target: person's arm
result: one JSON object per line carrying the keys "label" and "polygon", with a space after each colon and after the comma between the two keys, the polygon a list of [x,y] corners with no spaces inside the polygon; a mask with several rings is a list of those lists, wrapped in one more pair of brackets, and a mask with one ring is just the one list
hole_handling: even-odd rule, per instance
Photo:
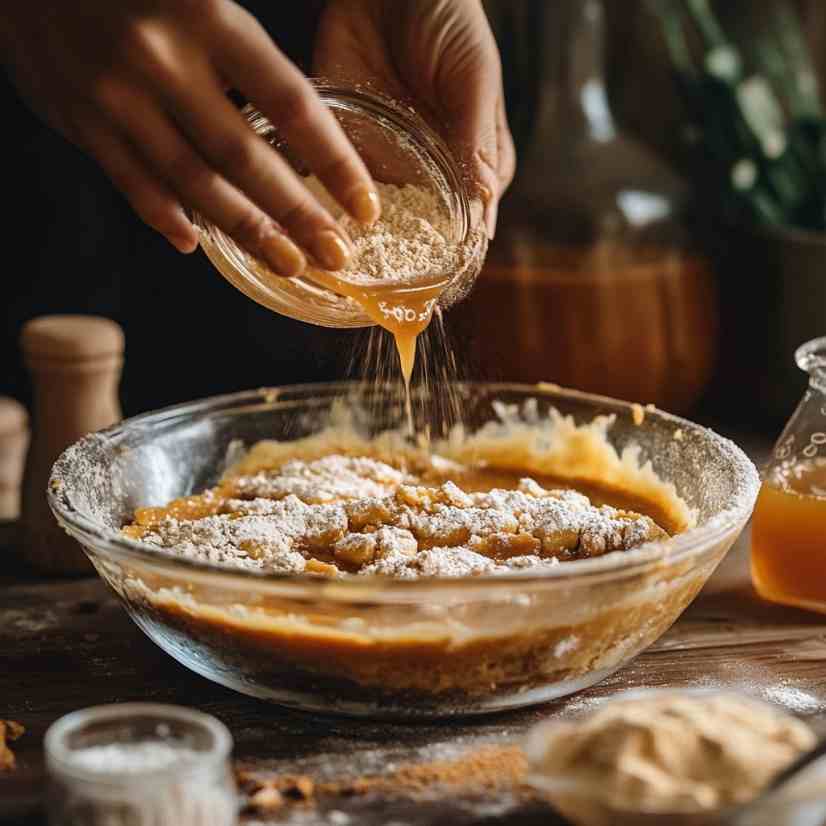
{"label": "person's arm", "polygon": [[303,74],[286,58],[254,18],[230,0],[27,0],[3,3],[0,12],[0,57],[20,94],[45,121],[96,159],[143,220],[167,237],[180,251],[192,251],[198,236],[183,207],[200,212],[282,275],[296,275],[304,269],[307,254],[329,269],[343,268],[350,253],[349,240],[285,162],[249,129],[224,92],[234,87],[273,120],[291,144],[301,147],[303,160],[355,219],[368,223],[377,218],[381,207],[368,171],[328,109],[323,105]]}
{"label": "person's arm", "polygon": [[515,151],[506,118],[498,50],[480,0],[329,0],[322,16],[316,44],[314,68],[317,73],[337,80],[367,83],[397,99],[409,101],[441,132],[465,167],[471,185],[485,202],[485,218],[490,237],[495,231],[498,199],[511,181],[515,167]]}

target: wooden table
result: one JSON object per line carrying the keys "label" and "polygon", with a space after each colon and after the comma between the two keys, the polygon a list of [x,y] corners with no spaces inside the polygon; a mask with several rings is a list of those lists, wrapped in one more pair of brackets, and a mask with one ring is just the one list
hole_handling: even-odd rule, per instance
{"label": "wooden table", "polygon": [[[466,721],[404,725],[356,721],[299,714],[235,694],[187,671],[151,643],[129,620],[111,593],[97,580],[50,582],[33,580],[13,571],[0,580],[0,717],[21,721],[28,731],[16,745],[18,769],[0,777],[0,816],[16,810],[15,823],[43,823],[36,809],[41,804],[44,785],[41,742],[46,727],[67,711],[100,703],[150,701],[186,704],[218,716],[229,726],[236,740],[236,756],[251,764],[320,779],[391,772],[401,764],[446,759],[483,744],[514,743],[537,721],[587,707],[623,689],[665,686],[735,687],[775,701],[805,716],[826,721],[826,617],[762,603],[752,591],[748,577],[748,535],[746,531],[701,595],[667,635],[630,665],[601,684],[571,698],[526,711]],[[434,792],[426,800],[380,794],[319,801],[315,807],[287,806],[270,821],[258,816],[255,821],[309,825],[347,822],[368,826],[383,824],[509,824],[529,826],[556,822],[548,808],[505,789],[480,794],[453,790],[449,793]],[[756,461],[764,456],[766,445],[760,441],[749,448]]]}

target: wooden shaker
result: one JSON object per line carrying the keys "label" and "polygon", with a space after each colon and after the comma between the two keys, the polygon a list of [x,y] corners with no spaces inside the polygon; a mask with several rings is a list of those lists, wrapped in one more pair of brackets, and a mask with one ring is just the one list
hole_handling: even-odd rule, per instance
{"label": "wooden shaker", "polygon": [[22,551],[25,558],[40,571],[56,574],[78,574],[91,572],[91,566],[77,542],[69,537],[57,524],[47,504],[45,492],[53,463],[65,448],[87,434],[114,424],[121,419],[118,390],[123,359],[124,335],[120,326],[109,319],[94,316],[57,315],[35,318],[24,325],[21,336],[21,348],[30,373],[34,392],[32,440],[26,464],[22,495]]}
{"label": "wooden shaker", "polygon": [[9,522],[19,518],[20,502],[20,489],[29,438],[28,427],[28,414],[24,406],[14,399],[7,397],[0,397],[0,522]]}

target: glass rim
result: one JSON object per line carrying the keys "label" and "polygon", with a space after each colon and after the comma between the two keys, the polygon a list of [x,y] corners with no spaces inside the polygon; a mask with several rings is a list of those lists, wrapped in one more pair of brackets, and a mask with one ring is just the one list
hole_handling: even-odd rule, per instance
{"label": "glass rim", "polygon": [[800,345],[795,351],[795,359],[796,363],[800,369],[812,375],[826,368],[826,336],[816,338],[812,339]]}
{"label": "glass rim", "polygon": [[[106,785],[124,785],[143,782],[148,779],[155,781],[162,778],[166,782],[218,768],[228,760],[233,747],[233,739],[229,730],[220,720],[206,713],[180,706],[160,703],[129,702],[99,705],[71,712],[61,717],[49,726],[44,737],[44,748],[47,766],[50,772],[84,782]],[[198,758],[155,769],[131,772],[121,771],[97,771],[76,765],[71,758],[75,750],[67,745],[67,738],[89,724],[100,722],[123,722],[142,717],[156,717],[161,724],[166,720],[186,723],[207,733],[211,740],[210,748],[196,751]]]}
{"label": "glass rim", "polygon": [[[455,579],[424,578],[415,580],[364,578],[331,579],[319,575],[267,573],[237,569],[182,558],[106,529],[72,507],[62,495],[55,471],[73,460],[71,454],[100,439],[115,440],[125,431],[198,416],[272,408],[282,403],[296,404],[283,397],[300,396],[304,402],[322,404],[328,399],[343,397],[365,383],[344,381],[265,388],[224,395],[176,405],[130,418],[111,428],[88,436],[66,450],[56,462],[47,491],[48,504],[61,526],[83,545],[93,562],[110,559],[138,563],[158,572],[186,573],[193,583],[210,584],[220,580],[224,585],[264,588],[274,593],[303,594],[341,602],[364,598],[380,601],[406,600],[425,591],[449,599],[454,592],[466,597],[478,590],[482,596],[490,591],[528,585],[539,588],[566,587],[580,580],[594,581],[630,576],[665,563],[672,564],[711,552],[717,540],[745,524],[756,500],[760,479],[752,462],[737,445],[703,426],[657,409],[646,411],[646,417],[655,416],[680,430],[699,434],[739,467],[745,484],[737,497],[725,508],[704,523],[664,540],[653,541],[631,551],[568,562],[538,572],[518,571]],[[543,383],[529,385],[513,383],[463,382],[458,387],[493,393],[516,392],[527,396],[585,402],[613,413],[633,416],[634,404]]]}

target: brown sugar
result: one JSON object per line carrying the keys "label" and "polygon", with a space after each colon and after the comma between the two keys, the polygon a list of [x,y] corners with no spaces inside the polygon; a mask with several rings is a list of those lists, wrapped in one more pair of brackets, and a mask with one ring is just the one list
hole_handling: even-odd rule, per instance
{"label": "brown sugar", "polygon": [[18,739],[25,733],[25,729],[19,722],[8,720],[0,720],[0,771],[15,769],[16,759],[14,754],[7,744]]}
{"label": "brown sugar", "polygon": [[381,794],[387,796],[397,795],[419,797],[425,797],[438,790],[449,790],[455,793],[477,793],[501,791],[518,791],[522,785],[528,768],[526,756],[518,746],[484,746],[466,753],[455,759],[402,765],[389,775],[359,778],[341,783],[326,784],[320,788],[327,792],[330,785],[334,793],[348,795]]}

